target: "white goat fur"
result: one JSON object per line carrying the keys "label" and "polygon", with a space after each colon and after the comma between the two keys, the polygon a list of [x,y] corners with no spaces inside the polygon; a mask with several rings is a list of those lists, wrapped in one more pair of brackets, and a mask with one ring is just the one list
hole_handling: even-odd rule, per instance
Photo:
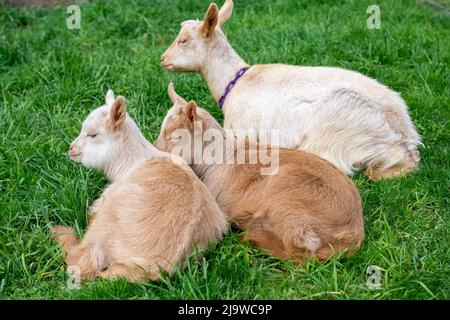
{"label": "white goat fur", "polygon": [[[418,165],[419,159],[418,147],[420,138],[408,114],[407,107],[400,95],[375,80],[356,72],[332,67],[304,67],[281,64],[253,65],[238,81],[225,100],[223,107],[225,128],[262,130],[279,129],[280,146],[299,149],[314,153],[328,160],[347,174],[351,174],[355,169],[366,168],[368,176],[374,179],[385,178],[402,174],[411,170]],[[161,57],[161,65],[168,71],[190,71],[199,72],[203,75],[214,98],[218,101],[230,80],[234,78],[236,71],[247,65],[232,48],[222,31],[221,27],[231,15],[233,4],[232,0],[226,0],[220,12],[215,4],[211,4],[203,21],[183,21],[180,32],[176,39]]]}

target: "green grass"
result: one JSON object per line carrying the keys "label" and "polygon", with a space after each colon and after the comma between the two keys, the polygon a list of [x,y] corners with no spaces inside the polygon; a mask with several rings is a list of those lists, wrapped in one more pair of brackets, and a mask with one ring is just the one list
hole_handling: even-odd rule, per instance
{"label": "green grass", "polygon": [[[115,1],[94,1],[82,5],[81,30],[68,30],[65,26],[65,7],[47,8],[13,8],[0,4],[0,299],[61,298],[106,299],[255,299],[450,299],[450,148],[450,88],[450,17],[438,8],[414,1],[366,0],[351,1],[299,0],[276,1],[236,0],[234,16],[223,29],[234,47],[249,64],[276,62],[304,65],[340,66],[362,72],[400,92],[410,107],[410,114],[423,138],[421,168],[403,178],[372,183],[363,175],[354,176],[354,180],[364,200],[366,239],[360,251],[352,257],[319,264],[313,261],[300,267],[270,258],[248,244],[239,242],[239,232],[232,232],[199,262],[191,261],[187,268],[159,282],[128,283],[124,281],[99,281],[83,284],[81,290],[69,290],[59,250],[47,234],[50,224],[74,226],[82,233],[86,226],[86,208],[100,194],[107,181],[100,175],[71,162],[66,155],[69,143],[78,133],[81,122],[90,110],[102,104],[106,90],[110,88],[127,98],[130,113],[150,141],[156,138],[162,120],[170,104],[166,91],[167,84],[173,80],[179,93],[207,108],[220,120],[221,115],[200,75],[167,73],[159,67],[159,57],[178,31],[180,21],[203,16],[209,2],[191,0]],[[370,291],[366,286],[365,270],[370,264],[383,268],[383,289]],[[366,7],[374,2],[380,6],[382,15],[382,30],[366,29]]]}

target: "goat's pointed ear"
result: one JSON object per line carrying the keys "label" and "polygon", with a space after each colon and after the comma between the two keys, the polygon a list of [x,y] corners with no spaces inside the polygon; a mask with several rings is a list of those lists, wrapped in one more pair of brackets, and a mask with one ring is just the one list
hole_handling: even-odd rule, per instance
{"label": "goat's pointed ear", "polygon": [[118,128],[124,122],[126,115],[126,102],[124,97],[120,96],[113,102],[110,112],[109,124],[111,129],[114,130]]}
{"label": "goat's pointed ear", "polygon": [[195,101],[192,100],[184,106],[182,107],[183,111],[186,115],[188,120],[192,123],[196,121],[197,119],[197,115],[196,111],[197,109],[197,105]]}
{"label": "goat's pointed ear", "polygon": [[216,4],[215,3],[211,3],[205,16],[201,30],[204,36],[209,37],[213,32],[218,23],[219,19],[219,10]]}
{"label": "goat's pointed ear", "polygon": [[110,89],[109,89],[106,94],[105,98],[105,102],[107,106],[111,107],[113,104],[115,100],[114,92]]}
{"label": "goat's pointed ear", "polygon": [[174,88],[173,82],[170,82],[168,86],[168,92],[171,100],[174,105],[180,105],[187,104],[186,100],[177,94]]}
{"label": "goat's pointed ear", "polygon": [[226,0],[224,4],[222,6],[219,11],[219,22],[218,20],[219,27],[222,27],[224,23],[228,21],[232,14],[233,8],[233,0]]}

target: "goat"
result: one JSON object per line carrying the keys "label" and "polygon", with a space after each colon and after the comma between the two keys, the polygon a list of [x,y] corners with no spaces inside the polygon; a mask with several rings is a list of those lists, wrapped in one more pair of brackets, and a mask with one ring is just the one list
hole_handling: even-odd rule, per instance
{"label": "goat", "polygon": [[[192,159],[193,146],[216,153],[223,152],[224,158],[237,160],[239,151],[245,150],[245,159],[243,164],[226,164],[215,160],[195,162],[190,162],[195,173],[201,178],[218,202],[222,210],[246,232],[245,238],[276,257],[300,262],[313,256],[319,259],[327,259],[338,254],[351,254],[359,249],[364,237],[364,232],[361,199],[355,186],[347,176],[327,161],[313,154],[297,150],[271,147],[271,152],[278,151],[279,167],[275,174],[263,176],[260,172],[262,164],[258,162],[251,164],[248,154],[256,152],[262,147],[247,139],[243,144],[237,144],[233,136],[225,134],[218,122],[205,110],[197,106],[195,101],[187,102],[175,92],[172,85],[169,85],[169,92],[173,105],[164,119],[155,147],[165,151],[174,153],[181,144],[186,151],[182,156],[186,159]],[[205,133],[209,130],[216,130],[215,139],[204,139]],[[224,146],[236,145],[231,148],[211,147],[214,142]]]}
{"label": "goat", "polygon": [[126,114],[126,103],[123,97],[114,98],[114,94],[110,89],[106,96],[106,104],[92,111],[84,122],[80,135],[71,143],[69,154],[71,159],[84,165],[104,172],[111,183],[91,207],[88,229],[80,243],[74,229],[56,225],[50,232],[58,243],[62,245],[65,256],[65,261],[68,266],[77,266],[82,280],[100,277],[107,278],[125,278],[132,281],[147,279],[158,280],[163,270],[172,276],[176,267],[182,265],[189,254],[196,248],[202,250],[211,242],[219,240],[228,227],[226,217],[208,190],[185,163],[157,149],[145,139],[135,122]]}
{"label": "goat", "polygon": [[[161,66],[168,71],[200,72],[206,80],[208,87],[214,98],[222,107],[224,115],[224,127],[245,130],[278,130],[280,138],[279,146],[307,151],[326,159],[347,174],[351,174],[356,170],[365,168],[366,175],[374,180],[402,175],[414,169],[419,163],[419,152],[420,138],[408,114],[407,106],[400,95],[375,80],[356,72],[333,67],[304,67],[281,64],[262,64],[249,66],[233,49],[222,31],[222,27],[232,15],[233,0],[226,0],[220,11],[214,2],[210,5],[203,21],[188,20],[182,23],[180,32],[174,41],[161,56]],[[236,82],[231,91],[229,85]],[[249,67],[248,71],[242,75],[243,71]]]}

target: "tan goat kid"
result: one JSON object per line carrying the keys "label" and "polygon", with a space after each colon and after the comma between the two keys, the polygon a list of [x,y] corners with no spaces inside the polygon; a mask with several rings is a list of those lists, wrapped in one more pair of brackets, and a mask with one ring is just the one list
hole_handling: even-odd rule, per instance
{"label": "tan goat kid", "polygon": [[[240,58],[230,45],[221,28],[232,14],[233,0],[226,0],[220,11],[215,4],[211,4],[203,21],[191,20],[183,22],[178,36],[161,57],[161,66],[170,71],[200,72],[204,77],[213,96],[219,103],[223,102],[224,128],[248,130],[279,130],[279,146],[307,151],[328,160],[347,174],[359,169],[366,168],[366,174],[372,179],[378,179],[401,175],[414,169],[419,164],[419,153],[417,149],[420,142],[420,138],[408,114],[407,106],[400,95],[375,80],[356,72],[332,67],[304,67],[281,64],[267,64],[253,65],[239,79],[237,72],[250,66]],[[227,90],[228,84],[238,78],[232,91]]]}
{"label": "tan goat kid", "polygon": [[[327,259],[336,254],[345,252],[351,254],[359,248],[364,237],[363,218],[359,193],[350,179],[330,163],[312,154],[292,149],[279,149],[279,171],[273,175],[260,175],[261,163],[251,164],[248,155],[250,150],[256,150],[257,146],[247,142],[228,149],[222,149],[224,153],[233,153],[224,155],[223,159],[237,159],[237,153],[240,147],[245,148],[245,163],[235,165],[212,162],[193,163],[192,167],[216,198],[223,211],[243,229],[247,231],[246,238],[276,257],[300,262],[314,255],[319,259]],[[231,139],[232,143],[236,143],[233,137],[227,137],[220,125],[207,111],[196,106],[194,100],[188,103],[175,93],[171,84],[168,91],[174,104],[164,119],[160,134],[155,146],[168,152],[175,152],[182,144],[187,152],[182,156],[189,160],[195,150],[191,146],[197,146],[206,152],[212,142],[217,143],[219,139]],[[207,140],[202,135],[209,130],[216,130],[220,134],[218,138]],[[224,141],[222,145],[230,145],[230,140]],[[182,132],[190,132],[181,139]]]}
{"label": "tan goat kid", "polygon": [[[86,166],[103,171],[112,182],[95,202],[90,210],[91,217],[87,232],[80,243],[73,229],[56,225],[51,232],[57,242],[63,245],[66,265],[77,267],[82,279],[90,279],[98,277],[120,277],[133,281],[147,278],[155,280],[160,277],[160,269],[172,274],[177,266],[181,265],[194,248],[203,249],[210,243],[219,240],[227,228],[226,217],[208,190],[181,158],[176,164],[169,155],[157,149],[146,140],[135,123],[126,113],[125,101],[123,97],[114,98],[112,91],[108,91],[106,98],[106,105],[93,110],[85,121],[80,134],[71,145],[69,153],[72,160],[79,162]],[[71,268],[74,273],[77,269]]]}

